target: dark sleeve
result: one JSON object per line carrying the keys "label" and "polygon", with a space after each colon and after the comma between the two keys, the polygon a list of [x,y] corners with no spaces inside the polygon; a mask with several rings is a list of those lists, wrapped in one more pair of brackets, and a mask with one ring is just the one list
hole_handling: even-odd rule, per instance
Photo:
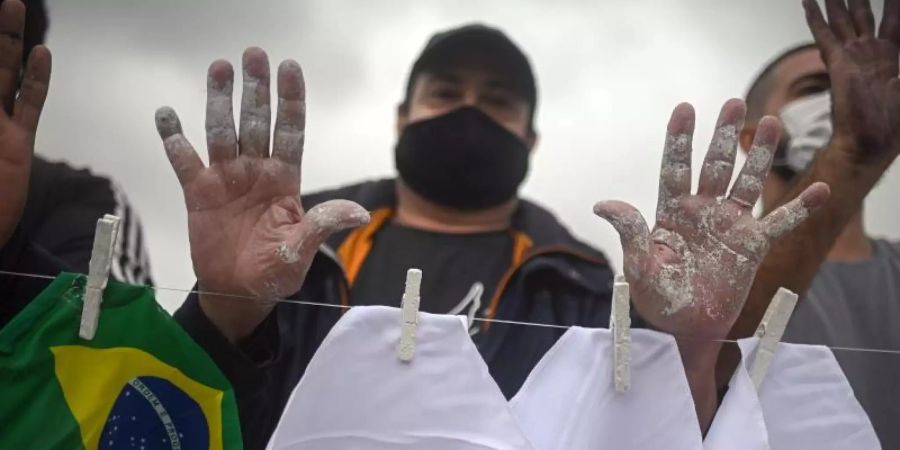
{"label": "dark sleeve", "polygon": [[112,214],[120,217],[121,221],[110,276],[117,281],[133,284],[152,284],[148,255],[145,248],[143,232],[140,222],[124,195],[109,179],[95,175],[86,170],[77,170],[63,163],[52,163],[36,158],[33,165],[29,197],[21,226],[27,229],[33,241],[72,267],[74,271],[87,274],[97,220],[105,214]]}
{"label": "dark sleeve", "polygon": [[[19,228],[0,250],[0,271],[8,272],[0,275],[0,329],[23,309],[49,285],[52,279],[45,277],[54,277],[64,270],[69,270],[63,262],[53,256],[48,252],[28,240],[26,234]],[[31,276],[15,275],[11,273],[32,275]]]}
{"label": "dark sleeve", "polygon": [[274,428],[279,417],[274,406],[278,399],[274,397],[280,384],[285,383],[288,374],[279,372],[276,366],[280,358],[277,316],[282,311],[275,310],[252,335],[237,347],[229,342],[209,320],[202,311],[197,294],[191,294],[174,315],[175,319],[210,356],[230,382],[235,392],[245,449],[265,448],[269,435],[264,431]]}
{"label": "dark sleeve", "polygon": [[[264,449],[279,420],[289,398],[310,360],[327,333],[340,316],[340,309],[310,306],[293,303],[279,303],[274,310],[252,335],[237,345],[230,343],[206,317],[195,294],[191,294],[175,314],[175,319],[211,357],[232,385],[237,401],[245,450]],[[317,273],[311,268],[301,293],[294,298],[314,299],[318,301],[335,302],[333,280]]]}

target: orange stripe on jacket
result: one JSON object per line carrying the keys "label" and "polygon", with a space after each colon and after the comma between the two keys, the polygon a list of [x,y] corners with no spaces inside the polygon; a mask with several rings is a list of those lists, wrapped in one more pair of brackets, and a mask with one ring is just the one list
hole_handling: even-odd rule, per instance
{"label": "orange stripe on jacket", "polygon": [[[486,311],[485,317],[492,320],[496,315],[497,310],[502,293],[512,276],[525,260],[528,253],[533,247],[533,242],[527,234],[518,230],[511,230],[514,240],[512,258],[510,267],[504,274],[495,289],[490,303]],[[490,328],[490,322],[483,322],[481,329],[485,331]]]}
{"label": "orange stripe on jacket", "polygon": [[360,227],[351,232],[340,246],[337,253],[345,271],[345,275],[350,286],[352,286],[362,267],[372,247],[372,240],[374,235],[393,214],[393,210],[389,208],[385,208],[374,211],[370,214],[370,221],[366,226]]}

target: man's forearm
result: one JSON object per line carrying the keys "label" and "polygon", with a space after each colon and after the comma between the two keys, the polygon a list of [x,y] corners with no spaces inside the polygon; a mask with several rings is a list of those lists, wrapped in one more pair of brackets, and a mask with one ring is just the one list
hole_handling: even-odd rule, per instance
{"label": "man's forearm", "polygon": [[861,208],[865,198],[887,169],[892,161],[876,164],[851,159],[850,153],[840,148],[841,143],[834,143],[822,152],[808,171],[801,176],[784,197],[783,202],[792,198],[816,181],[826,182],[831,188],[831,197],[825,205],[797,228],[774,243],[759,269],[741,315],[732,330],[731,337],[736,338],[748,337],[755,330],[775,292],[782,286],[801,295],[808,289],[816,273],[836,240],[850,220]]}
{"label": "man's forearm", "polygon": [[711,424],[718,407],[717,385],[715,373],[717,358],[721,349],[721,343],[707,340],[690,338],[676,338],[691,392],[693,398],[701,432],[705,435]]}
{"label": "man's forearm", "polygon": [[[775,242],[760,266],[742,312],[728,336],[734,340],[752,335],[762,318],[774,294],[782,286],[802,296],[806,292],[833,244],[851,219],[861,208],[865,198],[893,161],[893,159],[874,164],[870,162],[853,159],[840,142],[833,142],[813,163],[809,170],[800,177],[783,198],[782,202],[792,198],[816,181],[826,182],[831,188],[831,196],[828,202],[794,230]],[[728,345],[722,350],[716,372],[719,386],[725,386],[741,358],[740,352],[736,345]],[[771,205],[772,209],[781,205]]]}
{"label": "man's forearm", "polygon": [[267,304],[260,304],[244,298],[201,293],[199,297],[200,308],[209,320],[230,343],[236,344],[252,334],[256,329],[274,309],[275,303]]}

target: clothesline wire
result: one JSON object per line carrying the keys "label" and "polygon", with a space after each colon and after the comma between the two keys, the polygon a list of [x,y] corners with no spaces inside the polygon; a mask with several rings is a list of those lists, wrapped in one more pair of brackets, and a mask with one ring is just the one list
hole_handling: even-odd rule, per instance
{"label": "clothesline wire", "polygon": [[[164,291],[188,294],[207,294],[236,299],[255,300],[255,297],[237,294],[229,294],[187,289],[155,286],[145,286],[156,291]],[[567,330],[570,326],[499,319],[477,318],[471,319],[476,322],[508,324],[508,325],[560,329]],[[836,351],[859,352],[885,354],[900,355],[900,350],[823,345],[831,350]],[[353,306],[294,299],[273,299],[277,303],[286,303],[317,307],[326,307],[342,309],[349,309]],[[34,274],[0,270],[0,275],[4,275],[53,280],[57,278],[56,276],[41,274]],[[685,339],[708,340],[702,337],[686,335],[673,335]],[[713,342],[730,343],[736,344],[738,340],[724,339],[714,339]]]}

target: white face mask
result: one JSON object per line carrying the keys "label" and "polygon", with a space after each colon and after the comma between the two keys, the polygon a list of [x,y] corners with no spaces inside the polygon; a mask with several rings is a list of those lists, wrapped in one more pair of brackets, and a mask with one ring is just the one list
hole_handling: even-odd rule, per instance
{"label": "white face mask", "polygon": [[804,172],[809,166],[815,157],[817,152],[825,147],[831,139],[833,131],[831,116],[831,95],[829,90],[816,94],[800,98],[789,103],[780,110],[779,115],[784,125],[785,131],[790,139],[784,159],[780,161],[775,161],[776,165],[786,166],[798,173]]}

